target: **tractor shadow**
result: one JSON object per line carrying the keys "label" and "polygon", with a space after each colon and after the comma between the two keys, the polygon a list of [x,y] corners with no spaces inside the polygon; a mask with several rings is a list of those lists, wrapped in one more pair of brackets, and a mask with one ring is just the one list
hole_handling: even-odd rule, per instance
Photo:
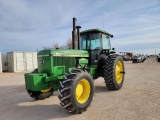
{"label": "tractor shadow", "polygon": [[95,91],[95,93],[100,93],[107,92],[111,92],[111,89],[110,91],[106,85],[105,86],[104,78],[101,77],[97,79],[94,81]]}
{"label": "tractor shadow", "polygon": [[[1,118],[21,120],[41,120],[56,119],[60,118],[71,119],[75,118],[76,119],[77,114],[75,115],[70,114],[63,109],[58,98],[58,92],[56,92],[49,98],[44,99],[46,100],[35,100],[29,96],[25,89],[25,85],[14,85],[2,86],[1,84],[0,89],[1,89],[0,93],[1,95],[0,102],[0,106],[4,106],[0,108],[1,114]],[[95,87],[95,93],[109,92],[109,91],[106,86],[102,86],[98,85],[96,86]],[[78,114],[79,117],[83,115],[82,114]]]}
{"label": "tractor shadow", "polygon": [[72,115],[67,112],[62,108],[58,99],[58,93],[56,92],[49,98],[44,99],[46,100],[35,100],[29,96],[25,89],[25,85],[13,85],[9,86],[0,86],[1,91],[0,92],[1,96],[0,101],[0,106],[4,106],[0,108],[1,114],[1,118],[19,120],[43,120],[63,118],[67,118],[74,115]]}
{"label": "tractor shadow", "polygon": [[100,93],[107,92],[111,92],[111,90],[110,90],[105,86],[95,86],[95,93]]}
{"label": "tractor shadow", "polygon": [[40,120],[41,119],[45,120],[50,119],[65,118],[69,117],[72,115],[68,113],[64,110],[63,109],[60,105],[56,104],[51,104],[53,105],[40,105],[24,106],[20,106],[18,105],[19,112],[17,113],[22,115],[29,120],[30,119],[38,120],[38,119]]}

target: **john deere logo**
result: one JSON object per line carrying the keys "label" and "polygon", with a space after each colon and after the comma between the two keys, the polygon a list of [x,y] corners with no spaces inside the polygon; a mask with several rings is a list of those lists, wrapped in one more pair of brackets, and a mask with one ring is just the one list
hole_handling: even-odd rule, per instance
{"label": "john deere logo", "polygon": [[44,60],[41,60],[40,63],[43,64],[44,64]]}

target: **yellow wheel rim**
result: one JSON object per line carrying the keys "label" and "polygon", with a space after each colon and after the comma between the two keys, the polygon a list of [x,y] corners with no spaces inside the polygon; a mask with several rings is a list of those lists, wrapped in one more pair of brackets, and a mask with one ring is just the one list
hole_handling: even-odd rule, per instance
{"label": "yellow wheel rim", "polygon": [[85,79],[83,79],[80,81],[79,82],[76,87],[76,100],[80,103],[82,104],[86,102],[88,99],[90,95],[91,89],[89,82]]}
{"label": "yellow wheel rim", "polygon": [[48,88],[44,90],[41,90],[42,93],[45,93],[50,91],[51,89],[51,87]]}
{"label": "yellow wheel rim", "polygon": [[118,61],[116,64],[116,71],[115,69],[116,75],[116,81],[119,85],[122,81],[123,77],[123,73],[120,72],[123,72],[123,67],[122,62]]}

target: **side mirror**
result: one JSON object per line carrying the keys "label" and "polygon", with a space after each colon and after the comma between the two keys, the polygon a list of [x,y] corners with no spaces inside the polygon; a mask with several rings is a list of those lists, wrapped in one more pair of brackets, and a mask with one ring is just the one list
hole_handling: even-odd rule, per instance
{"label": "side mirror", "polygon": [[110,34],[110,37],[113,38],[114,36]]}

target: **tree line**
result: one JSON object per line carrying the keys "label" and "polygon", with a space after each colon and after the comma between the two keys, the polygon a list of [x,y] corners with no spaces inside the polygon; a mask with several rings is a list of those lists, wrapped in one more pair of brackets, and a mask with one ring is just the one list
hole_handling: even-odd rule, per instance
{"label": "tree line", "polygon": [[61,45],[57,43],[54,44],[50,47],[43,47],[43,49],[71,49],[72,47],[72,39],[70,37],[65,44]]}

